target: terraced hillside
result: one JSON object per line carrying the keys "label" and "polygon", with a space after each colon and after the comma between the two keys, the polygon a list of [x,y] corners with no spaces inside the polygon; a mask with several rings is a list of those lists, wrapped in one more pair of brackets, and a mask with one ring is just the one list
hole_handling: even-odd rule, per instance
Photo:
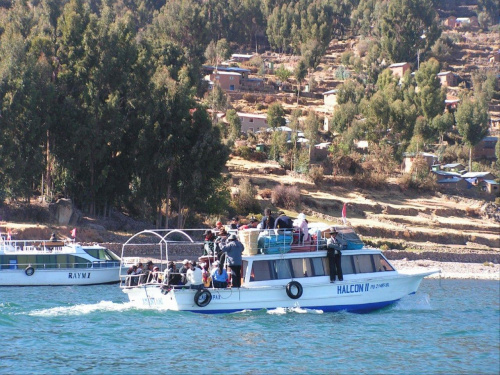
{"label": "terraced hillside", "polygon": [[[366,242],[376,244],[388,249],[397,249],[392,258],[406,257],[423,252],[427,253],[442,254],[438,258],[468,262],[471,254],[484,254],[484,261],[500,261],[500,225],[491,215],[492,206],[482,201],[438,194],[425,196],[401,190],[396,181],[389,182],[384,190],[365,190],[352,187],[349,181],[336,177],[327,176],[319,189],[314,184],[299,177],[283,174],[271,165],[263,163],[253,163],[233,157],[228,164],[228,169],[235,183],[241,178],[249,178],[260,192],[281,184],[297,186],[300,190],[300,207],[295,211],[287,211],[292,216],[296,216],[300,210],[305,213],[310,221],[319,221],[331,224],[341,224],[341,211],[344,203],[347,203],[347,217],[349,225],[353,226]],[[271,205],[270,199],[260,198],[262,207]],[[475,256],[474,261],[482,259]]]}

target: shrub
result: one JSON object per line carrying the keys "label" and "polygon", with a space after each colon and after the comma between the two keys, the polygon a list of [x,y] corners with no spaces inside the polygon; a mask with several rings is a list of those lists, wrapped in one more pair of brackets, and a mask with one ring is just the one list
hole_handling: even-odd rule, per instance
{"label": "shrub", "polygon": [[248,102],[250,103],[254,103],[256,102],[256,98],[255,95],[254,95],[250,93],[246,93],[244,94],[243,95],[243,99]]}
{"label": "shrub", "polygon": [[266,160],[267,160],[267,153],[258,151],[254,151],[251,156],[252,160],[262,162]]}
{"label": "shrub", "polygon": [[271,189],[267,188],[261,191],[260,196],[264,199],[270,199],[272,196],[273,191]]}
{"label": "shrub", "polygon": [[322,182],[324,178],[324,169],[322,166],[312,165],[308,172],[308,177],[312,180],[315,185],[320,185]]}
{"label": "shrub", "polygon": [[267,106],[261,103],[257,103],[259,104],[256,104],[256,110],[263,110],[267,108]]}
{"label": "shrub", "polygon": [[290,186],[280,185],[275,188],[272,194],[271,201],[273,205],[283,207],[287,209],[294,209],[299,207],[300,201],[300,192],[297,186]]}
{"label": "shrub", "polygon": [[276,101],[276,98],[274,96],[270,95],[266,95],[264,99],[264,102],[268,104],[270,104]]}
{"label": "shrub", "polygon": [[240,180],[238,187],[239,193],[234,195],[231,202],[237,212],[260,212],[260,206],[256,198],[257,191],[248,178],[244,178]]}

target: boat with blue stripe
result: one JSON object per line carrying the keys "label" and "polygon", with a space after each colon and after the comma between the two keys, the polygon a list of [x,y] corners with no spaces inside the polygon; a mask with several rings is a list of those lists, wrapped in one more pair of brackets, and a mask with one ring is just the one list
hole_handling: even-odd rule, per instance
{"label": "boat with blue stripe", "polygon": [[[299,308],[319,310],[326,312],[346,311],[358,313],[365,313],[391,305],[408,295],[416,293],[423,278],[439,272],[439,268],[398,272],[379,249],[365,246],[351,228],[336,227],[336,231],[346,233],[345,239],[340,235],[342,277],[332,278],[331,264],[326,243],[331,230],[315,231],[308,243],[294,243],[295,235],[276,234],[269,231],[237,233],[245,247],[241,270],[241,286],[217,288],[210,284],[195,288],[180,284],[170,285],[172,270],[166,267],[176,254],[185,254],[187,249],[200,255],[199,259],[209,267],[219,258],[217,253],[206,254],[202,230],[148,230],[137,233],[124,244],[122,250],[122,261],[125,263],[131,248],[150,246],[158,251],[156,259],[157,274],[149,278],[140,277],[140,282],[131,282],[131,275],[122,272],[120,286],[131,302],[139,307],[212,314],[265,309],[288,308]],[[276,241],[260,240],[263,236],[275,236],[286,241],[286,246],[277,245]],[[258,247],[267,243],[273,250]],[[275,248],[283,249],[276,253]]]}

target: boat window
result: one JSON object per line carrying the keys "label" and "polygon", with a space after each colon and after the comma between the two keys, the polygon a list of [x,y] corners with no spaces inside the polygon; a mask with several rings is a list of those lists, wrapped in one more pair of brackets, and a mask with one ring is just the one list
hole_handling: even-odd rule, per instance
{"label": "boat window", "polygon": [[259,281],[268,280],[272,279],[270,270],[269,263],[266,259],[265,261],[254,261],[252,265],[251,280],[252,281]]}
{"label": "boat window", "polygon": [[327,257],[323,258],[316,257],[314,258],[310,258],[311,260],[313,271],[313,275],[316,276],[322,276],[326,275],[325,270],[327,269],[326,264]]}
{"label": "boat window", "polygon": [[377,255],[373,255],[375,266],[377,271],[381,272],[384,271],[394,271],[394,269],[382,255],[376,254]]}
{"label": "boat window", "polygon": [[362,255],[355,255],[353,256],[355,265],[356,273],[368,273],[375,272],[375,266],[373,262],[372,255],[366,254]]}
{"label": "boat window", "polygon": [[294,259],[290,259],[291,267],[293,272],[293,276],[296,278],[308,277],[313,275],[312,270],[312,266],[311,266],[309,258],[298,258]]}
{"label": "boat window", "polygon": [[112,260],[119,261],[120,259],[113,253],[107,249],[103,248],[90,249],[88,248],[83,248],[84,251],[91,256],[97,259],[102,260],[107,260],[105,261]]}
{"label": "boat window", "polygon": [[274,267],[275,274],[277,279],[287,279],[292,278],[291,272],[291,268],[288,262],[288,260],[284,259],[274,260]]}
{"label": "boat window", "polygon": [[341,263],[342,271],[344,275],[351,274],[355,274],[355,270],[353,262],[353,257],[350,255],[342,255],[341,259]]}
{"label": "boat window", "polygon": [[56,255],[52,254],[44,254],[42,255],[0,255],[0,269],[11,269],[24,268],[30,265],[36,268],[86,268],[91,266],[92,263],[81,257],[71,255],[61,254]]}

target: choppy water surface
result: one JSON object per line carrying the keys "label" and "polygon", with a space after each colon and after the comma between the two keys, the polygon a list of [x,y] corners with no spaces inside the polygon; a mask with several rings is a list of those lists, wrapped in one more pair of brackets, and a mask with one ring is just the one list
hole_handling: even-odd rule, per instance
{"label": "choppy water surface", "polygon": [[139,309],[131,307],[117,285],[77,287],[46,287],[0,288],[0,335],[3,344],[0,353],[0,373],[13,374],[130,373],[194,373],[257,374],[261,373],[416,374],[498,374],[500,367],[500,339],[499,282],[493,281],[444,280],[424,280],[418,293],[389,308],[369,314],[333,313],[302,309],[249,312],[221,315],[207,315]]}

